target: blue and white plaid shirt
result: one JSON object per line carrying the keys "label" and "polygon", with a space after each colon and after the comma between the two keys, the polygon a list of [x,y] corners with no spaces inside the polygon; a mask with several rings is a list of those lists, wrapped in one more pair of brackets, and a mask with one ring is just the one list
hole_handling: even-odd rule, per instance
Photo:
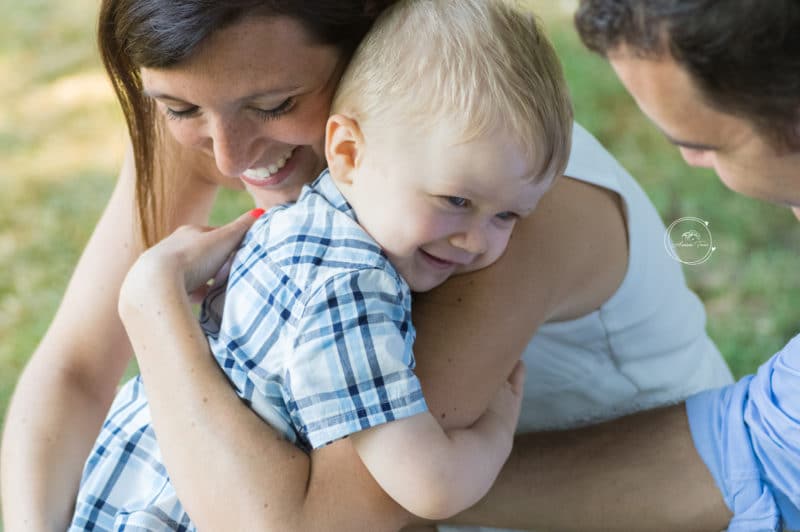
{"label": "blue and white plaid shirt", "polygon": [[[352,210],[325,171],[310,187],[305,187],[297,203],[272,209],[254,224],[238,251],[226,286],[216,287],[205,300],[200,319],[215,357],[238,393],[260,416],[303,449],[316,448],[370,427],[427,411],[418,378],[413,374],[411,299],[409,288],[377,245],[357,223]],[[123,528],[153,530],[195,530],[170,484],[151,426],[149,410],[140,377],[125,385],[116,399],[85,467],[71,530],[119,530]]]}

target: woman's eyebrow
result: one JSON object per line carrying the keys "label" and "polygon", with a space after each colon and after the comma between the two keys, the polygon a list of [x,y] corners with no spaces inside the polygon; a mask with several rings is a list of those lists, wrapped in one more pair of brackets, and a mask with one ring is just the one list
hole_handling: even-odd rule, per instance
{"label": "woman's eyebrow", "polygon": [[[302,88],[300,85],[291,85],[293,86],[280,87],[272,89],[256,91],[240,98],[236,101],[246,101],[264,97],[272,97],[283,94],[294,92]],[[169,100],[181,103],[189,103],[181,98],[155,90],[144,89],[142,92],[144,96],[156,99]]]}
{"label": "woman's eyebrow", "polygon": [[143,95],[150,98],[162,100],[169,100],[182,103],[188,103],[180,98],[164,93],[157,91],[153,91],[145,89],[142,92]]}

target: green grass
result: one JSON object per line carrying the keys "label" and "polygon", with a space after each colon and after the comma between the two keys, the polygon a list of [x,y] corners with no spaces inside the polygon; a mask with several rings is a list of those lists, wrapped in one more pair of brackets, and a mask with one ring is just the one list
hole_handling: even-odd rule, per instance
{"label": "green grass", "polygon": [[[0,380],[0,411],[4,415],[16,378],[50,322],[77,259],[112,189],[125,141],[122,120],[94,52],[95,0],[30,0],[23,2],[0,1],[0,102],[0,188]],[[647,190],[667,224],[682,216],[696,216],[709,220],[718,251],[703,265],[684,268],[690,283],[707,304],[710,331],[737,375],[748,373],[785,343],[797,330],[792,304],[800,299],[800,286],[795,255],[800,246],[800,227],[788,211],[738,196],[724,188],[712,173],[688,168],[675,150],[638,111],[605,62],[582,48],[571,26],[568,1],[531,0],[540,11],[564,63],[579,121],[598,137]],[[221,224],[250,206],[249,199],[241,194],[223,192],[211,221]]]}

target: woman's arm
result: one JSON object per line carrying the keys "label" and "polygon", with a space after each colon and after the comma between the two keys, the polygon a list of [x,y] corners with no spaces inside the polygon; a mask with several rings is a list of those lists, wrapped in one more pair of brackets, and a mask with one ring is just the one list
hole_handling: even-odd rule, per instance
{"label": "woman's arm", "polygon": [[[240,401],[210,355],[204,336],[186,304],[182,266],[168,258],[164,257],[174,270],[168,273],[163,264],[149,270],[158,290],[132,291],[147,298],[128,328],[139,358],[164,459],[180,497],[199,526],[215,530],[235,518],[252,519],[242,527],[267,530],[271,524],[285,530],[397,530],[409,522],[409,516],[378,488],[346,438],[314,452],[312,461],[282,439]],[[541,202],[535,214],[520,222],[505,255],[492,267],[472,274],[453,278],[437,290],[416,296],[413,316],[418,333],[415,349],[418,371],[430,409],[445,428],[470,426],[485,409],[493,392],[504,381],[539,325],[547,319],[562,319],[594,310],[614,293],[625,274],[627,255],[625,226],[618,198],[609,192],[565,178]],[[237,493],[224,507],[214,503],[221,494]],[[299,509],[290,504],[300,494],[305,494],[305,504]],[[206,252],[200,245],[190,253],[200,257]]]}
{"label": "woman's arm", "polygon": [[[128,154],[112,196],[88,243],[74,272],[59,309],[48,331],[20,377],[6,419],[2,450],[2,481],[3,521],[7,532],[50,530],[64,530],[71,515],[81,471],[132,352],[116,310],[119,288],[128,269],[142,249],[137,236],[134,208],[134,174],[132,155]],[[177,213],[178,218],[200,221],[206,219],[215,189],[193,183],[185,189],[192,199],[192,208]]]}
{"label": "woman's arm", "polygon": [[111,198],[77,266],[53,323],[22,374],[15,391],[7,417],[2,450],[2,489],[5,530],[12,531],[64,529],[70,516],[81,470],[131,353],[123,328],[113,312],[121,280],[138,252],[133,225],[133,194],[130,161],[123,169]]}

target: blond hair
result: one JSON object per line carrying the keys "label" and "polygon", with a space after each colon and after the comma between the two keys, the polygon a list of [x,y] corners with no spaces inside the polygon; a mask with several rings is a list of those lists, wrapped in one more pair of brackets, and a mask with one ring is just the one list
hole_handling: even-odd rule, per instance
{"label": "blond hair", "polygon": [[572,108],[560,64],[551,45],[542,32],[533,14],[506,0],[403,0],[391,7],[378,19],[357,50],[341,81],[332,105],[332,112],[348,114],[363,124],[373,118],[386,122],[386,115],[423,128],[443,123],[454,127],[462,133],[459,141],[466,142],[501,129],[510,132],[532,162],[536,181],[551,180],[564,172],[569,154],[572,126]]}

